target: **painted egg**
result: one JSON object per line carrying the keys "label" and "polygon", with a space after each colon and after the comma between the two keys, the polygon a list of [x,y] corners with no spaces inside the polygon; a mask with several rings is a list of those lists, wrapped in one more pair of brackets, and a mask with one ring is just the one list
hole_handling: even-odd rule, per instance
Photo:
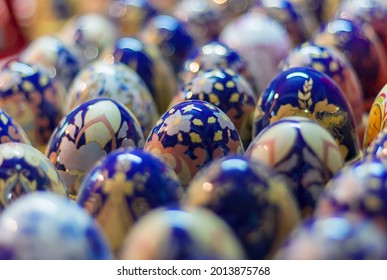
{"label": "painted egg", "polygon": [[31,145],[30,141],[23,128],[14,120],[3,110],[0,109],[0,144],[11,142],[14,142],[23,143]]}
{"label": "painted egg", "polygon": [[336,19],[321,26],[319,30],[315,33],[313,40],[316,44],[329,46],[336,48],[345,55],[352,65],[358,76],[363,91],[364,105],[364,111],[368,112],[377,94],[387,81],[387,67],[386,63],[387,59],[381,44],[372,29],[364,30],[352,21],[344,19]]}
{"label": "painted egg", "polygon": [[117,251],[120,247],[126,234],[132,227],[136,221],[146,213],[152,209],[170,204],[176,204],[180,200],[183,190],[177,176],[164,161],[153,155],[138,149],[122,148],[110,153],[93,168],[83,182],[80,188],[77,203],[83,207],[97,220],[109,242],[110,246],[113,251]]}
{"label": "painted egg", "polygon": [[321,197],[315,214],[318,216],[328,216],[337,213],[351,213],[374,221],[387,233],[387,165],[383,160],[376,158],[371,158],[366,161],[353,164],[341,170],[337,173],[327,185],[325,191]]}
{"label": "painted egg", "polygon": [[255,82],[254,86],[257,92],[262,92],[273,77],[277,71],[277,67],[280,61],[285,57],[292,47],[291,39],[282,25],[273,19],[265,15],[257,13],[248,13],[235,19],[225,26],[220,36],[220,41],[237,51],[246,61],[248,69],[253,76]]}
{"label": "painted egg", "polygon": [[21,61],[31,64],[35,64],[45,68],[51,77],[55,78],[62,82],[66,88],[68,88],[76,74],[77,74],[83,63],[77,52],[69,46],[67,46],[59,39],[53,36],[41,36],[32,41],[26,49],[21,53],[20,58]]}
{"label": "painted egg", "polygon": [[311,67],[329,76],[340,88],[351,105],[358,134],[359,143],[362,144],[364,135],[363,108],[363,95],[361,86],[359,82],[358,77],[352,66],[343,55],[333,48],[322,46],[307,42],[292,50],[288,55],[281,63],[282,70],[286,70],[292,67]]}
{"label": "painted egg", "polygon": [[261,96],[256,107],[254,124],[253,129],[253,137],[259,133],[267,126],[285,117],[294,116],[300,116],[309,118],[328,130],[334,138],[339,146],[345,162],[348,163],[361,159],[362,154],[359,147],[353,113],[349,103],[342,91],[331,78],[325,74],[312,68],[306,67],[294,67],[278,74],[268,86]]}
{"label": "painted egg", "polygon": [[0,211],[22,196],[34,191],[49,191],[54,192],[67,198],[67,188],[63,180],[54,167],[50,162],[41,152],[29,145],[21,143],[5,143],[0,145],[0,170],[3,170],[0,174]]}
{"label": "painted egg", "polygon": [[125,105],[134,115],[137,119],[142,128],[144,135],[148,135],[153,126],[159,118],[156,106],[152,97],[145,84],[140,77],[135,71],[121,63],[108,63],[100,60],[92,63],[81,70],[74,80],[69,91],[67,113],[88,100],[104,97],[110,98]]}
{"label": "painted egg", "polygon": [[238,131],[244,146],[247,147],[251,141],[252,127],[252,116],[256,104],[255,95],[250,86],[244,78],[230,69],[222,68],[215,68],[215,69],[204,71],[193,78],[190,82],[186,84],[173,100],[171,105],[173,106],[186,100],[203,100],[211,103],[226,113],[235,126]]}
{"label": "painted egg", "polygon": [[152,211],[143,217],[126,236],[120,256],[120,259],[151,260],[181,260],[228,259],[232,260],[239,259],[245,259],[245,255],[242,247],[230,228],[220,218],[209,211],[201,208],[184,207],[182,208],[162,208]]}
{"label": "painted egg", "polygon": [[290,235],[288,240],[277,254],[275,259],[286,260],[372,260],[387,259],[387,254],[386,246],[387,244],[385,234],[376,228],[372,222],[365,220],[356,220],[341,216],[333,216],[319,219],[311,219],[307,221]]}
{"label": "painted egg", "polygon": [[63,111],[62,107],[65,99],[65,91],[63,85],[54,81],[49,77],[48,73],[37,67],[32,65],[20,62],[14,61],[5,66],[0,72],[0,108],[7,112],[14,120],[20,124],[25,131],[34,146],[39,149],[44,149],[53,131],[63,116]]}
{"label": "painted egg", "polygon": [[60,32],[60,37],[65,43],[78,48],[81,52],[83,58],[86,63],[95,60],[102,54],[103,50],[114,42],[118,35],[117,27],[106,17],[100,14],[92,13],[87,13],[70,19],[64,26]]}
{"label": "painted egg", "polygon": [[251,74],[247,69],[247,64],[245,60],[235,51],[224,44],[218,41],[212,41],[208,43],[195,50],[191,55],[184,63],[183,67],[179,74],[179,78],[182,85],[190,82],[195,76],[202,72],[215,68],[229,68],[237,73],[242,75],[250,84],[250,86],[255,86],[253,78]]}
{"label": "painted egg", "polygon": [[368,120],[365,131],[363,147],[366,151],[377,136],[387,125],[387,82],[384,87],[380,91],[374,101],[371,107],[370,111],[368,115]]}
{"label": "painted egg", "polygon": [[249,259],[263,259],[269,257],[285,239],[299,221],[299,212],[293,197],[282,180],[273,178],[277,175],[263,163],[249,160],[238,156],[228,156],[214,161],[196,175],[190,184],[183,200],[183,205],[202,207],[209,209],[220,217],[231,227],[243,246]]}
{"label": "painted egg", "polygon": [[154,127],[147,140],[144,149],[164,158],[176,173],[184,187],[188,186],[191,179],[201,168],[212,160],[222,156],[236,154],[242,154],[244,150],[240,137],[233,123],[225,113],[210,103],[198,100],[190,100],[176,105],[163,115]]}
{"label": "painted egg", "polygon": [[339,147],[329,132],[325,129],[313,121],[303,117],[287,117],[271,124],[260,133],[255,138],[248,148],[246,152],[245,156],[253,160],[257,160],[266,164],[282,175],[288,186],[293,193],[296,199],[304,217],[311,215],[323,189],[326,184],[332,177],[336,173],[342,168],[343,164],[342,154]]}
{"label": "painted egg", "polygon": [[104,237],[101,231],[93,219],[80,207],[70,200],[51,193],[40,193],[29,194],[9,206],[0,216],[0,259],[13,260],[107,260],[114,258]]}
{"label": "painted egg", "polygon": [[375,138],[366,151],[366,158],[379,158],[383,160],[387,160],[387,128],[383,128],[383,130],[379,132]]}
{"label": "painted egg", "polygon": [[62,176],[69,190],[70,198],[75,199],[78,193],[80,184],[96,162],[110,152],[121,147],[143,147],[144,143],[144,136],[140,126],[134,115],[122,104],[109,98],[99,98],[84,102],[72,111],[62,120],[53,133],[45,152],[46,155]]}
{"label": "painted egg", "polygon": [[158,48],[151,44],[146,44],[133,37],[124,37],[117,40],[113,48],[107,50],[104,59],[107,61],[119,62],[127,65],[133,69],[140,76],[147,86],[155,101],[157,107],[160,114],[163,114],[168,108],[169,103],[175,95],[177,90],[177,82],[171,65],[162,55]]}
{"label": "painted egg", "polygon": [[294,47],[308,40],[313,31],[317,26],[317,21],[313,17],[306,15],[307,13],[303,6],[296,2],[292,0],[280,0],[274,1],[260,0],[256,2],[256,5],[250,10],[253,12],[265,13],[279,22],[285,27],[292,40]]}
{"label": "painted egg", "polygon": [[359,0],[355,1],[345,0],[341,2],[341,4],[338,9],[338,17],[343,18],[350,19],[366,28],[365,24],[370,24],[376,33],[378,37],[381,42],[386,53],[387,53],[387,31],[385,27],[387,26],[387,2],[383,0]]}
{"label": "painted egg", "polygon": [[158,15],[150,20],[145,26],[143,30],[139,33],[139,37],[146,43],[158,45],[162,53],[170,62],[174,69],[174,73],[178,73],[184,62],[188,57],[193,48],[195,43],[193,37],[188,32],[185,24],[174,17],[166,15]]}

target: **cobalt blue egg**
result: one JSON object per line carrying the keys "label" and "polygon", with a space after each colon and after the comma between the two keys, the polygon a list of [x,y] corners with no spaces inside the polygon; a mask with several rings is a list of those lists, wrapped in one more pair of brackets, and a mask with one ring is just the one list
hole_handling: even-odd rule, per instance
{"label": "cobalt blue egg", "polygon": [[293,196],[289,191],[284,181],[278,178],[278,174],[274,172],[263,163],[238,156],[228,156],[212,162],[198,173],[191,182],[183,199],[183,205],[202,207],[209,209],[220,217],[231,227],[243,246],[249,259],[261,259],[268,258],[286,238],[299,221],[299,212]]}
{"label": "cobalt blue egg", "polygon": [[3,110],[0,109],[0,144],[11,142],[16,142],[28,144],[31,144],[30,141],[23,128],[14,120]]}
{"label": "cobalt blue egg", "polygon": [[253,136],[257,135],[267,126],[285,117],[294,116],[299,116],[306,117],[314,121],[329,131],[336,141],[339,146],[346,163],[355,161],[361,159],[361,154],[352,110],[348,101],[342,91],[331,78],[321,72],[309,67],[294,67],[280,73],[273,79],[261,96],[258,102],[255,112],[253,131]]}
{"label": "cobalt blue egg", "polygon": [[108,240],[113,251],[119,250],[125,235],[132,227],[138,219],[152,209],[170,204],[177,204],[179,201],[183,192],[180,182],[173,170],[163,161],[154,155],[139,149],[129,148],[121,148],[110,153],[96,164],[84,180],[80,188],[77,200],[78,205],[84,207],[97,221]]}

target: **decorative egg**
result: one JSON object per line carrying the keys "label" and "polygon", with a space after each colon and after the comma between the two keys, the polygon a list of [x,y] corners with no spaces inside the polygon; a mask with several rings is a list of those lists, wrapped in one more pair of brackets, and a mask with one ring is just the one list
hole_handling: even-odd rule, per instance
{"label": "decorative egg", "polygon": [[224,68],[215,68],[201,73],[194,77],[190,82],[186,84],[173,100],[171,106],[175,105],[186,100],[203,100],[211,103],[226,113],[235,126],[238,131],[242,141],[246,148],[251,141],[252,127],[252,115],[254,111],[256,102],[254,93],[250,86],[244,78],[230,69]]}
{"label": "decorative egg", "polygon": [[198,100],[190,100],[176,105],[164,114],[156,124],[147,139],[144,149],[162,157],[172,168],[176,173],[184,187],[187,187],[192,178],[201,168],[212,160],[219,157],[235,154],[243,154],[244,150],[240,137],[233,123],[225,113],[210,103]]}
{"label": "decorative egg", "polygon": [[35,66],[17,61],[13,61],[3,68],[0,72],[0,108],[8,113],[14,120],[20,124],[25,131],[34,146],[39,149],[44,149],[53,131],[63,116],[63,105],[65,98],[65,91],[62,84],[53,81],[45,71]]}
{"label": "decorative egg", "polygon": [[373,220],[387,233],[387,164],[380,159],[376,158],[371,158],[365,161],[353,164],[341,170],[337,173],[327,185],[325,191],[321,197],[316,210],[316,216],[328,216],[337,213],[348,213],[358,215],[369,220]]}
{"label": "decorative egg", "polygon": [[340,87],[351,106],[358,134],[359,143],[363,143],[365,125],[363,123],[363,95],[361,86],[357,75],[352,66],[343,55],[333,48],[322,46],[307,42],[292,50],[288,55],[281,63],[282,70],[287,70],[292,67],[311,67],[329,76]]}
{"label": "decorative egg", "polygon": [[364,28],[369,28],[364,25],[370,24],[376,33],[378,37],[381,42],[386,53],[387,53],[387,31],[385,27],[387,26],[387,2],[383,0],[359,0],[355,1],[345,0],[341,2],[341,3],[338,9],[337,16],[340,18],[350,19],[359,24]]}
{"label": "decorative egg", "polygon": [[297,3],[292,0],[280,0],[274,1],[258,0],[251,10],[253,12],[264,13],[273,18],[282,24],[286,29],[292,40],[294,47],[308,40],[313,31],[317,26],[316,20],[312,17],[307,15],[307,11],[304,6]]}
{"label": "decorative egg", "polygon": [[252,75],[255,82],[254,86],[257,92],[262,92],[273,77],[277,71],[277,67],[280,61],[285,57],[292,47],[292,42],[290,37],[282,25],[275,20],[265,15],[257,13],[248,13],[235,19],[225,26],[220,36],[220,41],[237,51],[245,60],[249,71]]}
{"label": "decorative egg", "polygon": [[45,153],[55,167],[63,178],[69,190],[70,198],[75,199],[78,193],[80,184],[96,162],[110,152],[121,147],[143,147],[144,143],[144,136],[140,126],[134,115],[122,104],[109,98],[99,98],[86,101],[72,111],[62,120],[53,133],[47,146]]}
{"label": "decorative egg", "polygon": [[170,204],[176,204],[180,200],[183,190],[177,176],[164,161],[151,154],[139,149],[122,148],[110,153],[93,168],[84,180],[80,188],[77,203],[86,209],[97,221],[106,236],[113,251],[117,251],[120,247],[126,234],[132,227],[136,221],[146,213],[152,209]]}
{"label": "decorative egg", "polygon": [[282,180],[276,179],[276,174],[264,164],[258,161],[254,161],[238,156],[228,156],[212,162],[195,176],[188,188],[183,201],[183,205],[202,207],[209,209],[220,217],[231,227],[243,246],[249,259],[261,259],[268,258],[286,238],[299,221],[299,213],[293,197]]}
{"label": "decorative egg", "polygon": [[329,131],[336,141],[339,146],[345,162],[348,163],[361,159],[362,154],[359,148],[355,123],[352,110],[344,94],[334,81],[325,74],[312,68],[306,67],[294,67],[278,74],[268,86],[261,96],[256,107],[254,124],[253,129],[253,137],[259,133],[267,126],[285,117],[294,116],[302,116],[311,119]]}
{"label": "decorative egg", "polygon": [[387,82],[384,87],[380,91],[376,97],[371,107],[370,111],[368,115],[368,119],[367,124],[365,130],[364,141],[363,145],[365,152],[377,136],[387,125]]}
{"label": "decorative egg", "polygon": [[289,239],[277,253],[276,259],[285,260],[378,260],[387,258],[386,241],[385,234],[378,229],[373,223],[367,220],[360,220],[353,219],[343,216],[332,216],[324,218],[312,219],[306,221],[289,236]]}
{"label": "decorative egg", "polygon": [[320,196],[326,184],[332,177],[336,173],[342,168],[343,164],[342,154],[339,147],[329,132],[325,129],[313,121],[304,117],[288,117],[277,121],[267,127],[258,134],[248,148],[245,155],[248,158],[265,163],[281,175],[296,198],[299,207],[304,217],[311,215]]}
{"label": "decorative egg", "polygon": [[177,90],[177,82],[171,65],[162,55],[158,48],[151,44],[146,44],[133,37],[122,37],[116,41],[113,49],[107,49],[104,60],[109,61],[120,62],[129,66],[140,76],[147,86],[155,102],[160,114],[163,114],[168,108],[169,103],[175,95]]}
{"label": "decorative egg", "polygon": [[126,236],[120,256],[120,259],[147,260],[198,260],[213,259],[218,260],[227,259],[232,260],[245,259],[245,254],[242,247],[230,228],[220,218],[209,211],[201,208],[185,207],[181,208],[161,208],[150,212],[141,219]]}
{"label": "decorative egg", "polygon": [[59,39],[53,36],[41,36],[32,41],[20,55],[20,60],[29,64],[35,64],[45,68],[52,78],[54,77],[64,84],[67,89],[70,86],[71,82],[82,66],[83,62],[76,51],[69,46],[67,46]]}
{"label": "decorative egg", "polygon": [[67,188],[63,180],[49,160],[39,151],[31,146],[23,143],[2,143],[0,146],[0,175],[0,211],[21,197],[31,192],[40,191],[49,191],[54,192],[67,198]]}
{"label": "decorative egg", "polygon": [[70,200],[52,193],[46,193],[40,192],[26,195],[5,209],[0,216],[0,259],[11,260],[107,260],[114,258],[102,233],[95,221],[80,207]]}
{"label": "decorative egg", "polygon": [[60,33],[60,37],[63,41],[65,43],[78,48],[81,52],[83,58],[86,63],[95,60],[102,54],[103,50],[114,42],[119,34],[116,27],[111,21],[111,20],[101,14],[93,13],[86,13],[72,18],[65,24]]}
{"label": "decorative egg", "polygon": [[366,151],[366,158],[379,158],[383,160],[387,159],[387,128],[383,128],[383,130],[379,132],[375,138]]}
{"label": "decorative egg", "polygon": [[0,144],[11,142],[14,142],[23,143],[31,145],[30,141],[23,128],[14,120],[3,110],[0,109]]}
{"label": "decorative egg", "polygon": [[358,76],[363,91],[364,105],[364,111],[368,112],[377,94],[387,81],[387,64],[386,66],[387,57],[380,43],[372,29],[364,30],[352,21],[344,19],[338,19],[330,21],[326,24],[321,26],[319,30],[315,33],[313,40],[316,44],[329,46],[336,48],[345,55],[352,65]]}
{"label": "decorative egg", "polygon": [[148,135],[153,126],[159,118],[155,103],[148,89],[145,84],[137,73],[126,65],[119,63],[109,63],[99,60],[90,64],[81,70],[74,80],[69,91],[67,112],[69,112],[86,101],[89,100],[103,97],[107,97],[123,104],[134,114],[142,128],[144,135]]}
{"label": "decorative egg", "polygon": [[158,15],[150,20],[139,34],[139,38],[145,43],[157,45],[160,49],[162,53],[169,61],[173,67],[174,73],[178,73],[184,62],[188,57],[193,48],[195,43],[193,37],[188,32],[185,24],[174,17],[167,15]]}

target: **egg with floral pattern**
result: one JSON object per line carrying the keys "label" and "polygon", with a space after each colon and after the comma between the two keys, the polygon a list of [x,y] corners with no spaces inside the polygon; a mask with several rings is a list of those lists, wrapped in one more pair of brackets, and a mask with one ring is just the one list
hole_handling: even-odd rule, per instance
{"label": "egg with floral pattern", "polygon": [[124,64],[118,63],[110,63],[100,60],[90,64],[81,70],[74,80],[69,91],[67,110],[69,112],[81,104],[88,100],[104,97],[110,98],[125,105],[136,117],[142,128],[144,135],[148,135],[153,126],[159,117],[155,103],[148,89],[139,75],[133,70]]}
{"label": "egg with floral pattern", "polygon": [[138,219],[152,209],[170,204],[177,204],[179,201],[183,192],[179,179],[171,168],[162,160],[154,155],[140,149],[126,148],[121,148],[110,153],[95,165],[83,182],[81,186],[77,200],[78,204],[83,207],[97,220],[109,242],[111,248],[115,252],[119,250],[126,234],[133,226]]}
{"label": "egg with floral pattern", "polygon": [[267,127],[258,134],[248,148],[246,152],[245,156],[251,159],[265,163],[281,175],[296,199],[303,216],[306,217],[311,215],[322,192],[326,184],[343,166],[343,158],[339,147],[329,132],[325,129],[313,121],[304,117],[288,117],[277,121]]}
{"label": "egg with floral pattern", "polygon": [[387,125],[387,82],[384,87],[380,91],[374,100],[368,115],[368,119],[367,124],[365,130],[364,141],[363,146],[365,151],[366,151],[378,135]]}
{"label": "egg with floral pattern", "polygon": [[172,168],[176,173],[185,188],[199,170],[213,159],[227,155],[238,154],[242,154],[244,150],[239,134],[235,126],[226,114],[215,106],[208,102],[199,100],[191,100],[177,104],[164,114],[156,124],[147,139],[144,149],[162,157]]}
{"label": "egg with floral pattern", "polygon": [[251,87],[243,77],[230,69],[224,68],[215,68],[201,73],[196,76],[182,88],[172,102],[172,106],[186,100],[203,100],[211,103],[226,113],[237,129],[245,148],[251,142],[252,126],[252,115],[254,111],[256,102],[255,95]]}
{"label": "egg with floral pattern", "polygon": [[68,194],[66,184],[55,168],[47,158],[40,151],[29,145],[22,143],[4,143],[0,145],[0,170],[3,170],[0,173],[0,211],[21,197],[29,193],[37,191],[49,191],[54,192],[67,198]]}
{"label": "egg with floral pattern", "polygon": [[41,192],[29,194],[15,202],[2,212],[0,216],[0,259],[7,260],[109,260],[114,257],[100,229],[94,220],[80,207],[70,200],[52,193],[44,193]]}
{"label": "egg with floral pattern", "polygon": [[379,158],[383,160],[387,160],[387,128],[383,128],[383,130],[379,132],[366,151],[365,150],[366,154],[365,158]]}
{"label": "egg with floral pattern", "polygon": [[20,125],[3,110],[0,109],[0,144],[11,142],[16,142],[20,143],[31,144],[29,139],[24,130]]}
{"label": "egg with floral pattern", "polygon": [[263,163],[238,156],[227,156],[212,162],[198,173],[191,182],[183,199],[183,205],[202,207],[209,209],[220,217],[231,227],[243,246],[249,259],[260,259],[269,258],[283,242],[287,236],[298,223],[300,218],[298,208],[293,196],[289,191],[284,181],[280,180],[277,174]]}
{"label": "egg with floral pattern", "polygon": [[351,20],[343,19],[335,19],[321,26],[316,32],[312,39],[316,44],[328,46],[336,48],[345,55],[352,65],[359,79],[363,91],[364,107],[364,111],[368,112],[377,94],[387,81],[387,57],[381,44],[373,29],[366,30]]}
{"label": "egg with floral pattern", "polygon": [[134,37],[122,37],[116,41],[113,47],[107,49],[104,55],[104,60],[109,61],[120,62],[130,67],[140,76],[147,86],[156,104],[159,113],[162,114],[167,110],[170,102],[176,93],[177,87],[176,79],[171,65],[163,56],[158,47],[152,44],[147,44]]}
{"label": "egg with floral pattern", "polygon": [[191,207],[184,207],[180,208],[160,208],[152,211],[145,215],[128,233],[125,239],[119,258],[126,260],[215,260],[228,260],[245,259],[246,257],[242,247],[230,228],[226,224],[223,220],[206,209]]}
{"label": "egg with floral pattern", "polygon": [[5,111],[17,122],[21,125],[33,145],[40,150],[44,148],[48,141],[52,133],[64,115],[63,105],[65,100],[65,92],[63,84],[56,82],[49,76],[47,72],[36,66],[17,61],[13,61],[4,67],[0,72],[0,108]]}
{"label": "egg with floral pattern", "polygon": [[144,136],[141,127],[133,114],[122,104],[109,98],[99,98],[84,102],[73,110],[62,120],[53,133],[45,152],[46,155],[62,176],[68,188],[71,198],[75,199],[78,193],[81,182],[91,169],[96,162],[110,152],[121,147],[143,147],[144,143]]}
{"label": "egg with floral pattern", "polygon": [[355,123],[352,110],[348,101],[342,91],[330,77],[321,72],[309,67],[294,67],[278,74],[268,86],[261,96],[256,107],[253,128],[253,136],[257,135],[267,126],[283,118],[291,116],[299,116],[306,117],[314,121],[329,131],[339,146],[343,157],[346,163],[353,162],[361,159],[362,154],[360,150]]}

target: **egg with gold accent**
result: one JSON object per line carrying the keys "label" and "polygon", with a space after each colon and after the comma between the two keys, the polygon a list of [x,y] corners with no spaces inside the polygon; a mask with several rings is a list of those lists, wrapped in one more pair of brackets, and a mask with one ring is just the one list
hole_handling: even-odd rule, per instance
{"label": "egg with gold accent", "polygon": [[15,142],[28,144],[31,145],[31,143],[23,128],[12,118],[3,110],[0,109],[0,144],[11,142]]}

